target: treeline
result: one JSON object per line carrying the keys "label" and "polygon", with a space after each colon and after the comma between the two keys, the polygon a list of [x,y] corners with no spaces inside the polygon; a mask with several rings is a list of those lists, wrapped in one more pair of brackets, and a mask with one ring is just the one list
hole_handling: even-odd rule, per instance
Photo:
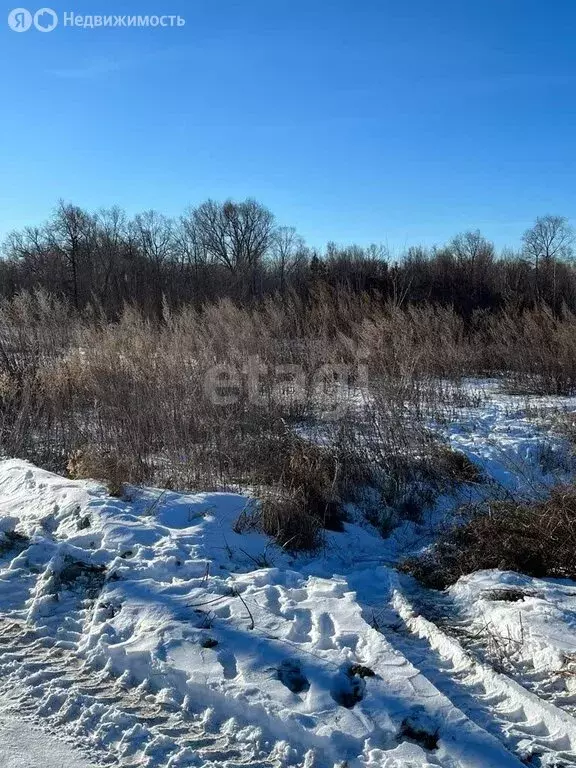
{"label": "treeline", "polygon": [[278,225],[273,214],[259,202],[249,199],[242,202],[208,200],[175,220],[153,210],[131,217],[118,207],[91,213],[61,200],[48,222],[11,233],[4,242],[0,271],[0,297],[9,298],[25,290],[41,289],[66,300],[79,311],[89,305],[99,306],[108,318],[118,317],[127,303],[138,307],[150,316],[161,316],[166,305],[172,309],[187,304],[198,307],[225,297],[244,303],[254,303],[270,296],[292,294],[304,299],[326,286],[380,297],[399,306],[430,303],[452,308],[464,318],[478,310],[523,309],[546,303],[556,313],[563,307],[576,311],[576,270],[572,261],[574,234],[565,217],[543,216],[523,236],[521,248],[497,253],[494,245],[477,230],[460,234],[444,245],[430,248],[412,247],[395,262],[381,245],[340,247],[331,241],[322,253],[307,246],[294,227]]}

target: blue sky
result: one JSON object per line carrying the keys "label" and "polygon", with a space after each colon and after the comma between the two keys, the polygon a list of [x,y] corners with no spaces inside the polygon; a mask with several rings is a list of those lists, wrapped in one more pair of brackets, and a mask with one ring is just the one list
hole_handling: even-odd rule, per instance
{"label": "blue sky", "polygon": [[3,17],[0,42],[2,119],[0,123],[0,233],[45,219],[60,196],[90,209],[118,203],[131,213],[152,207],[174,216],[202,199],[253,196],[270,206],[281,223],[292,224],[315,246],[327,242],[385,242],[397,253],[407,244],[443,242],[460,230],[478,227],[499,245],[517,245],[522,232],[538,214],[555,213],[576,218],[576,4],[571,0],[355,0],[187,0],[86,0],[51,6],[60,14],[181,14],[187,21],[185,27],[160,29],[57,29],[49,33],[12,33]]}

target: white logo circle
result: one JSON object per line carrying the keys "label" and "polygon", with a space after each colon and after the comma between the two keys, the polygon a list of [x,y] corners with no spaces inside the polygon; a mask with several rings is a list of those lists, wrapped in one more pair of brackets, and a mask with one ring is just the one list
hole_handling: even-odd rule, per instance
{"label": "white logo circle", "polygon": [[11,29],[16,32],[24,32],[30,29],[32,22],[32,14],[26,8],[18,8],[11,11],[8,16],[8,24]]}
{"label": "white logo circle", "polygon": [[58,24],[58,17],[55,11],[50,8],[42,8],[36,12],[34,16],[34,24],[37,30],[41,32],[51,32]]}

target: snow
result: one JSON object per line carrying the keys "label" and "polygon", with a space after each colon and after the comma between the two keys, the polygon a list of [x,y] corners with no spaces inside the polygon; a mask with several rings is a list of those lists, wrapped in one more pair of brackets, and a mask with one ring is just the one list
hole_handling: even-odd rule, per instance
{"label": "snow", "polygon": [[466,621],[470,634],[474,636],[474,646],[481,650],[484,658],[504,669],[525,685],[557,703],[565,703],[569,711],[576,712],[576,584],[568,580],[530,578],[520,574],[492,570],[479,572],[463,577],[449,591],[462,621]]}
{"label": "snow", "polygon": [[67,745],[33,727],[29,723],[23,722],[11,717],[0,716],[0,764],[5,768],[90,768],[89,764],[77,755],[74,750]]}
{"label": "snow", "polygon": [[477,464],[489,480],[493,492],[497,490],[530,496],[541,495],[553,484],[570,478],[574,470],[574,459],[568,443],[558,435],[550,434],[550,415],[568,413],[576,411],[576,397],[521,396],[504,394],[499,391],[499,383],[494,380],[475,381],[470,379],[463,389],[471,398],[482,398],[481,406],[456,409],[456,416],[450,424],[437,427],[453,448],[461,451]]}
{"label": "snow", "polygon": [[[515,574],[488,572],[465,577],[442,598],[446,614],[475,634],[485,623],[523,633],[523,644],[515,643],[512,668],[496,671],[482,642],[468,642],[420,614],[419,600],[436,600],[392,567],[404,553],[421,548],[462,497],[443,497],[422,525],[405,523],[386,541],[367,525],[347,524],[343,533],[327,532],[324,550],[316,556],[290,556],[257,532],[237,533],[234,523],[251,500],[239,493],[179,493],[133,487],[126,500],[112,499],[98,483],[65,479],[15,458],[0,463],[0,756],[7,755],[1,765],[34,767],[38,750],[45,751],[43,766],[83,766],[86,754],[93,766],[111,758],[114,765],[177,768],[188,766],[303,766],[311,768],[398,766],[513,767],[534,754],[543,766],[576,760],[576,722],[565,699],[542,693],[551,675],[568,670],[570,648],[576,648],[574,613],[575,584],[532,580]],[[553,470],[539,460],[542,430],[525,416],[520,400],[500,396],[485,384],[485,399],[478,409],[460,409],[456,422],[438,427],[491,477],[490,492],[534,488],[571,473],[563,438],[552,438]],[[527,595],[520,604],[487,599],[488,590],[505,585],[523,589]],[[28,746],[30,729],[42,726],[46,734]],[[544,675],[537,681],[529,679],[522,665]],[[83,747],[78,749],[54,741],[54,734]],[[542,400],[542,409],[556,407],[556,401]]]}

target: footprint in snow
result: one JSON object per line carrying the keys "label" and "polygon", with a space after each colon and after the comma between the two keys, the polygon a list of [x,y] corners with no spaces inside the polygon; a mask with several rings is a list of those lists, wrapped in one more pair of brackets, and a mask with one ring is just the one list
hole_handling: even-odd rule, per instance
{"label": "footprint in snow", "polygon": [[280,598],[281,594],[279,589],[275,586],[269,585],[265,588],[264,592],[267,603],[268,608],[275,614],[280,615]]}
{"label": "footprint in snow", "polygon": [[316,647],[321,650],[335,649],[334,638],[333,640],[336,631],[333,620],[329,614],[324,612],[315,618],[315,633]]}
{"label": "footprint in snow", "polygon": [[293,693],[298,694],[309,690],[310,684],[303,672],[300,661],[296,659],[286,659],[281,663],[277,673],[279,680]]}
{"label": "footprint in snow", "polygon": [[231,651],[225,650],[220,650],[217,654],[218,661],[222,667],[225,679],[235,679],[238,675],[238,670],[235,656]]}
{"label": "footprint in snow", "polygon": [[340,670],[338,674],[335,678],[330,692],[332,697],[337,704],[346,708],[351,709],[365,697],[366,685],[365,679],[368,677],[375,677],[375,673],[367,667],[357,664],[352,665],[346,664]]}
{"label": "footprint in snow", "polygon": [[408,741],[416,743],[426,750],[431,751],[437,749],[439,738],[439,727],[432,717],[430,716],[422,706],[415,706],[412,711],[402,722],[400,733],[401,737]]}
{"label": "footprint in snow", "polygon": [[287,638],[293,642],[300,643],[306,643],[310,642],[311,638],[312,623],[310,610],[296,608],[293,612],[292,624],[291,625],[288,633]]}

